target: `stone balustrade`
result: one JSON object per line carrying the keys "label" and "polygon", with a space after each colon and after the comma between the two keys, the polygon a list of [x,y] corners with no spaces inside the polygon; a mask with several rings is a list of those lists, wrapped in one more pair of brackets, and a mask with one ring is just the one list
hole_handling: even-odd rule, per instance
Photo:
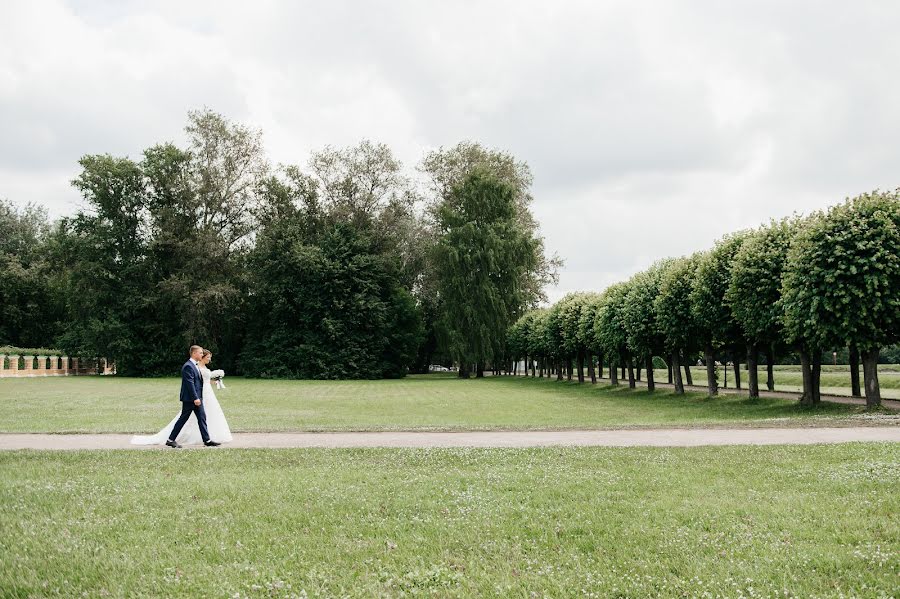
{"label": "stone balustrade", "polygon": [[0,378],[58,376],[95,375],[109,375],[116,374],[116,368],[115,363],[105,358],[95,359],[81,359],[64,355],[34,355],[0,354]]}

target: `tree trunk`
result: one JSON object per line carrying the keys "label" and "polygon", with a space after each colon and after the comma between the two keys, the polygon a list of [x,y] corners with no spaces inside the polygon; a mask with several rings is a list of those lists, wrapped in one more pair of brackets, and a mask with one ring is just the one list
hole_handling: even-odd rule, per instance
{"label": "tree trunk", "polygon": [[673,384],[673,381],[672,354],[668,354],[667,358],[668,358],[667,362],[668,376],[668,384]]}
{"label": "tree trunk", "polygon": [[577,357],[577,378],[579,383],[584,383],[585,381],[584,371],[585,367],[585,352],[583,349],[579,349]]}
{"label": "tree trunk", "polygon": [[592,384],[596,384],[597,380],[594,362],[593,355],[588,354],[587,358],[588,370],[591,381]]}
{"label": "tree trunk", "polygon": [[868,351],[862,352],[862,357],[865,387],[866,405],[868,409],[872,409],[881,405],[880,387],[878,379],[877,364],[879,353],[879,349],[874,349]]}
{"label": "tree trunk", "polygon": [[641,381],[642,364],[639,358],[636,364],[636,381]]}
{"label": "tree trunk", "polygon": [[621,378],[623,381],[626,377],[626,368],[627,370],[626,364],[623,363],[622,367],[621,365]]}
{"label": "tree trunk", "polygon": [[803,384],[804,388],[801,400],[801,404],[808,406],[818,405],[820,398],[818,386],[821,367],[821,357],[816,358],[817,350],[809,351],[804,349],[800,351],[801,366],[803,374]]}
{"label": "tree trunk", "polygon": [[671,356],[671,370],[674,378],[675,392],[677,394],[684,394],[684,388],[681,373],[680,361],[678,352],[673,352]]}
{"label": "tree trunk", "polygon": [[555,362],[556,374],[557,378],[555,379],[558,381],[562,381],[563,379],[563,367],[562,360],[558,360]]}
{"label": "tree trunk", "polygon": [[458,378],[469,379],[471,374],[470,371],[470,367],[468,363],[462,363],[461,361],[459,368]]}
{"label": "tree trunk", "polygon": [[767,389],[770,391],[774,391],[774,351],[771,345],[767,349],[766,355],[767,365]]}
{"label": "tree trunk", "polygon": [[758,373],[757,366],[758,349],[755,344],[749,344],[747,352],[749,398],[754,399],[759,397]]}
{"label": "tree trunk", "polygon": [[708,391],[709,396],[716,396],[718,391],[718,385],[716,375],[715,361],[712,346],[706,346],[704,353],[706,364]]}
{"label": "tree trunk", "polygon": [[812,354],[813,363],[812,364],[813,399],[813,403],[816,405],[820,405],[821,395],[820,388],[821,372],[821,356],[822,354],[821,349],[817,349]]}
{"label": "tree trunk", "polygon": [[603,377],[604,372],[603,357],[602,353],[598,353],[598,358],[597,362],[598,368],[598,378],[602,379]]}
{"label": "tree trunk", "polygon": [[647,389],[651,392],[655,391],[655,385],[653,365],[653,359],[652,355],[647,355],[645,365],[646,365],[647,381]]}
{"label": "tree trunk", "polygon": [[859,351],[855,344],[850,346],[849,353],[850,370],[852,394],[855,397],[861,397],[862,395],[860,385],[859,369],[860,361],[860,356]]}
{"label": "tree trunk", "polygon": [[609,367],[610,373],[610,379],[611,385],[618,386],[619,384],[618,377],[617,375],[618,371],[615,363],[611,358]]}
{"label": "tree trunk", "polygon": [[690,365],[685,355],[683,366],[685,374],[685,380],[687,385],[692,386],[693,384],[692,378],[692,374],[690,369]]}
{"label": "tree trunk", "polygon": [[476,365],[476,378],[483,378],[484,376],[484,363],[479,361]]}
{"label": "tree trunk", "polygon": [[568,381],[571,381],[573,376],[573,361],[571,356],[566,358],[565,366],[566,372],[566,377]]}
{"label": "tree trunk", "polygon": [[635,375],[633,363],[633,359],[630,355],[626,360],[626,364],[628,375],[629,384],[629,388],[634,389],[636,386],[635,379]]}
{"label": "tree trunk", "polygon": [[740,364],[739,358],[739,354],[736,350],[733,353],[734,358],[733,360],[733,364],[735,383],[735,389],[741,389]]}

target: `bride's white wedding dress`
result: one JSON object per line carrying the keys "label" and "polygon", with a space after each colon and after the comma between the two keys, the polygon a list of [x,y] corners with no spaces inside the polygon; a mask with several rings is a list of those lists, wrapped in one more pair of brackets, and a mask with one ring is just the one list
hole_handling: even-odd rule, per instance
{"label": "bride's white wedding dress", "polygon": [[[205,367],[201,367],[200,372],[203,379],[202,401],[206,415],[208,431],[212,441],[221,442],[229,442],[233,440],[229,426],[219,403],[215,395],[211,381],[211,371]],[[183,445],[203,443],[196,417],[192,415],[188,420],[176,438],[176,442]],[[167,426],[154,435],[146,436],[134,436],[130,444],[143,445],[163,444],[168,438],[180,414],[180,411],[170,422]]]}

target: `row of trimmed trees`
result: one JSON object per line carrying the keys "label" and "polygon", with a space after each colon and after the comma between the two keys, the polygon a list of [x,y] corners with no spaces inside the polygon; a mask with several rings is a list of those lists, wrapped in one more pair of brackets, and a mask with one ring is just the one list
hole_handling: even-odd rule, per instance
{"label": "row of trimmed trees", "polygon": [[819,403],[822,352],[849,347],[853,393],[861,396],[858,373],[860,360],[863,365],[866,401],[869,408],[880,404],[877,362],[880,348],[900,341],[900,191],[865,193],[823,212],[772,222],[757,229],[740,232],[723,237],[712,249],[686,257],[662,260],[624,282],[614,284],[601,293],[571,293],[547,309],[536,310],[523,315],[507,332],[510,357],[525,360],[533,376],[554,369],[558,378],[576,371],[580,382],[584,380],[584,364],[593,383],[596,379],[594,364],[609,366],[612,384],[618,384],[618,369],[626,371],[631,387],[643,366],[649,390],[654,390],[653,356],[665,357],[669,363],[676,392],[684,393],[683,369],[690,385],[688,362],[702,354],[706,366],[709,395],[717,395],[716,357],[731,356],[739,385],[741,355],[746,357],[750,397],[759,397],[757,366],[762,355],[768,367],[767,388],[773,389],[772,364],[787,355],[799,355],[803,376],[802,403],[812,405]]}

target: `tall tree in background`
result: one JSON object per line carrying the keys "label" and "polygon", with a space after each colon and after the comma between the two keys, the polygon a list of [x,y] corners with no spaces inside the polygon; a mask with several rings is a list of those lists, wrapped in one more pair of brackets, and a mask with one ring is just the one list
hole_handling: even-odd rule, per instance
{"label": "tall tree in background", "polygon": [[441,204],[436,213],[439,236],[433,254],[439,280],[437,288],[441,301],[442,323],[449,349],[462,368],[469,364],[476,364],[480,376],[487,361],[502,357],[506,331],[527,306],[528,292],[522,286],[527,274],[535,269],[539,251],[538,241],[517,220],[515,188],[485,169],[476,169],[452,190],[448,199]]}
{"label": "tall tree in background", "polygon": [[753,398],[760,396],[757,372],[757,357],[760,350],[765,352],[767,363],[767,388],[774,391],[773,364],[777,349],[782,343],[781,281],[789,246],[797,224],[796,220],[785,219],[768,225],[749,234],[740,248],[734,255],[729,286],[726,295],[726,299],[747,343],[749,396]]}
{"label": "tall tree in background", "polygon": [[653,363],[653,356],[663,353],[665,345],[665,338],[658,324],[654,302],[659,295],[662,276],[671,264],[671,260],[666,260],[655,263],[647,270],[634,276],[631,281],[631,291],[628,295],[624,310],[624,324],[629,344],[639,359],[643,359],[646,368],[648,390],[653,391],[655,387]]}
{"label": "tall tree in background", "polygon": [[[677,259],[667,263],[660,274],[659,293],[653,302],[657,325],[664,340],[664,347],[672,356],[672,367],[676,393],[684,393],[683,381],[681,375],[680,362],[681,350],[691,345],[698,334],[698,326],[692,303],[692,298],[698,263],[703,260],[702,255],[696,254],[690,257]],[[708,356],[707,363],[709,394],[711,396],[717,393],[714,361]]]}
{"label": "tall tree in background", "polygon": [[[745,233],[739,232],[722,237],[712,249],[702,255],[696,265],[696,271],[690,300],[698,334],[697,338],[704,351],[708,377],[714,375],[714,369],[709,368],[709,362],[713,360],[717,350],[735,350],[742,338],[741,331],[725,298],[731,279],[731,269],[735,254],[741,246]],[[740,388],[739,353],[733,351],[736,387]],[[716,393],[717,385],[714,381],[707,380],[711,396]],[[727,359],[723,359],[723,364],[727,364]]]}
{"label": "tall tree in background", "polygon": [[807,351],[827,347],[852,345],[860,349],[863,360],[866,402],[870,408],[880,405],[880,391],[877,373],[878,349],[900,339],[900,200],[900,189],[892,192],[875,191],[861,195],[808,220],[794,238],[789,251],[783,279],[783,304],[786,329],[791,337],[804,343]]}
{"label": "tall tree in background", "polygon": [[61,325],[62,311],[62,298],[55,285],[54,266],[49,260],[52,250],[50,246],[51,228],[44,208],[31,204],[18,208],[11,203],[0,199],[0,345],[10,345],[22,347],[48,347],[52,345]]}
{"label": "tall tree in background", "polygon": [[143,372],[145,343],[142,329],[151,321],[152,281],[148,275],[145,181],[140,166],[131,160],[104,155],[85,156],[79,162],[83,170],[73,183],[81,192],[88,205],[88,210],[62,222],[66,233],[60,250],[65,257],[70,324],[61,338],[61,345],[73,355],[105,357],[112,358],[119,366],[120,372],[138,374]]}
{"label": "tall tree in background", "polygon": [[617,367],[621,365],[631,353],[627,345],[627,331],[624,326],[625,310],[629,288],[628,283],[618,283],[609,287],[604,291],[600,307],[596,310],[595,329],[595,339],[600,343],[602,355],[609,360],[611,384],[618,385]]}

